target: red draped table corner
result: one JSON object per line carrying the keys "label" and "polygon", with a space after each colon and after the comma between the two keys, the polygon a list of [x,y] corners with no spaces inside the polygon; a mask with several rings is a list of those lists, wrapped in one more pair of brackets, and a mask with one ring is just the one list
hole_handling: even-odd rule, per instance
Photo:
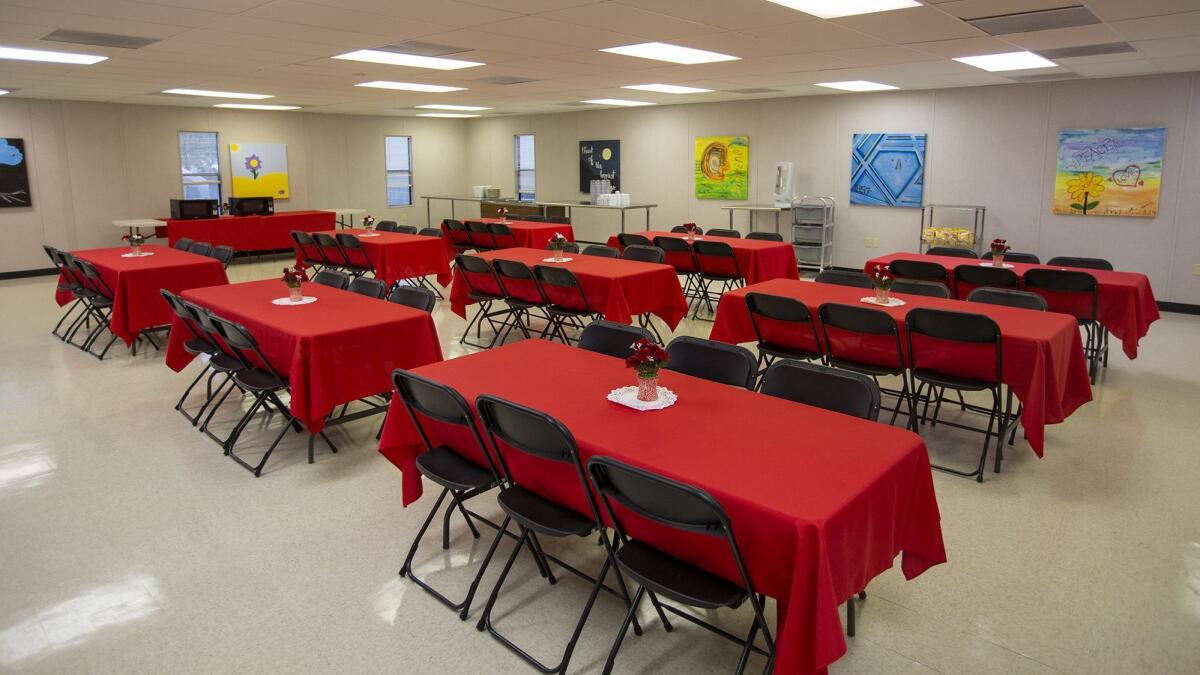
{"label": "red draped table corner", "polygon": [[[680,395],[677,405],[650,413],[635,412],[603,399],[611,389],[629,384],[633,378],[620,359],[540,340],[527,340],[416,370],[419,374],[455,388],[470,402],[484,392],[544,411],[563,421],[577,440],[584,460],[602,454],[708,490],[726,509],[756,590],[777,599],[777,673],[819,672],[847,650],[837,608],[902,555],[901,571],[909,580],[946,559],[927,452],[920,438],[911,432],[667,371],[660,382]],[[675,532],[641,519],[625,519],[631,534],[731,580],[738,577],[724,542],[697,534]],[[394,398],[378,448],[402,471],[405,506],[420,498],[422,483],[414,461],[424,448],[398,396]],[[515,478],[523,486],[588,514],[574,470],[510,452],[504,455]],[[445,426],[422,420],[432,442],[471,448]]]}
{"label": "red draped table corner", "polygon": [[[728,243],[732,249],[740,271],[747,281],[751,284],[778,278],[799,279],[797,262],[792,245],[785,242],[780,242],[704,236],[701,240]],[[651,230],[633,233],[645,237],[651,241],[660,236],[685,239],[687,234]],[[617,236],[613,235],[607,241],[607,245],[620,248]],[[671,257],[669,253],[667,262],[672,262]]]}
{"label": "red draped table corner", "polygon": [[[1062,314],[896,293],[906,304],[900,307],[886,308],[860,304],[860,298],[874,294],[870,290],[802,281],[775,280],[727,292],[721,300],[711,334],[712,339],[733,344],[757,341],[745,302],[746,294],[755,292],[797,299],[806,305],[817,323],[819,306],[827,302],[868,307],[889,313],[896,321],[902,344],[906,346],[905,317],[912,308],[923,307],[988,315],[997,323],[1002,335],[1002,380],[1023,404],[1021,421],[1030,444],[1039,458],[1044,452],[1045,425],[1060,423],[1080,406],[1092,399],[1087,364],[1075,319]],[[941,353],[949,372],[971,371],[970,376],[986,377],[986,364],[976,363],[967,347],[947,342]],[[860,345],[863,357],[869,359],[868,345]]]}
{"label": "red draped table corner", "polygon": [[[129,346],[143,330],[172,323],[173,312],[159,293],[161,288],[177,294],[187,289],[228,284],[226,273],[220,262],[211,258],[151,244],[142,245],[142,251],[153,255],[141,257],[123,257],[132,251],[129,246],[72,251],[71,255],[91,262],[114,293],[110,330]],[[64,306],[74,299],[69,291],[59,290],[54,298],[59,306]],[[66,281],[60,277],[60,284]]]}
{"label": "red draped table corner", "polygon": [[[496,218],[468,218],[463,221],[467,220],[495,224],[506,223],[513,234],[511,239],[504,237],[499,238],[496,243],[502,248],[521,247],[525,248],[544,249],[555,234],[561,234],[569,241],[575,241],[573,230],[571,224],[563,224],[539,222],[530,222],[510,219],[506,221]],[[441,227],[443,232],[443,241],[448,255],[451,259],[458,253],[454,248],[454,240],[451,232],[443,223]]]}
{"label": "red draped table corner", "polygon": [[[434,275],[441,286],[448,287],[452,279],[449,263],[442,240],[436,237],[389,232],[373,232],[363,229],[348,229],[324,232],[332,236],[342,233],[352,234],[358,237],[370,262],[376,270],[376,277],[390,285],[397,281]],[[297,250],[297,264],[302,260],[301,252]]]}
{"label": "red draped table corner", "polygon": [[290,249],[293,245],[290,232],[297,229],[311,233],[335,228],[336,213],[329,211],[309,210],[281,212],[266,216],[221,216],[216,218],[179,220],[165,219],[167,226],[156,228],[157,236],[167,236],[169,245],[173,246],[179,239],[184,237],[201,242],[207,242],[213,245],[228,245],[239,251],[253,251]]}
{"label": "red draped table corner", "polygon": [[[258,342],[267,359],[291,384],[291,412],[313,435],[324,427],[326,415],[339,405],[392,389],[390,374],[395,368],[412,368],[443,360],[433,318],[426,312],[313,283],[303,284],[303,294],[318,298],[312,305],[276,306],[271,300],[288,296],[288,290],[280,280],[267,280],[185,291],[181,297],[224,318],[244,325]],[[173,323],[165,362],[172,370],[181,371],[194,357],[183,349],[183,344],[192,335],[178,318]]]}
{"label": "red draped table corner", "polygon": [[[1137,358],[1139,340],[1147,334],[1151,323],[1161,318],[1148,276],[1140,273],[1117,271],[1078,269],[1095,277],[1098,283],[1097,318],[1108,330],[1122,342],[1123,351],[1129,359]],[[906,253],[892,253],[866,262],[867,266],[877,263],[889,263],[897,259],[918,260],[940,264],[947,270],[952,282],[954,268],[972,262],[962,258]],[[1027,269],[1069,269],[1061,267],[1014,262],[1012,271],[1021,277]],[[956,297],[965,297],[967,289],[952,289]]]}
{"label": "red draped table corner", "polygon": [[[524,248],[513,248],[483,253],[477,256],[486,260],[503,259],[524,263],[531,268],[537,265],[550,264],[559,265],[573,272],[579,280],[591,309],[602,314],[607,320],[629,324],[634,316],[651,313],[663,320],[673,330],[687,313],[687,306],[677,274],[670,266],[657,264],[574,254],[566,255],[571,261],[563,263],[547,263],[543,260],[552,256],[547,250]],[[451,291],[451,309],[461,317],[466,317],[466,306],[474,302],[468,297],[469,285],[463,278],[464,272],[456,266]],[[482,290],[498,292],[497,285],[488,278],[475,275],[470,281]]]}

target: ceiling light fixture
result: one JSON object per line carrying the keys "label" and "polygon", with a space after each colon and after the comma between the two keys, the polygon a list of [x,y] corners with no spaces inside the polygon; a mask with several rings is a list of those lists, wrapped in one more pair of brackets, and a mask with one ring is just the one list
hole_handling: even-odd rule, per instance
{"label": "ceiling light fixture", "polygon": [[998,72],[1056,67],[1058,64],[1043,57],[1028,51],[1014,52],[954,58],[953,60],[990,72]]}
{"label": "ceiling light fixture", "polygon": [[659,42],[644,43],[600,49],[599,51],[687,65],[727,61],[740,60],[740,57],[715,52]]}
{"label": "ceiling light fixture", "polygon": [[300,109],[301,106],[287,105],[254,104],[232,103],[215,104],[213,107],[221,108],[257,110],[283,111]]}
{"label": "ceiling light fixture", "polygon": [[208,90],[177,88],[164,90],[160,93],[166,94],[185,95],[190,96],[211,97],[237,99],[258,100],[274,98],[274,95],[269,95],[248,93],[228,92]]}
{"label": "ceiling light fixture", "polygon": [[445,118],[453,118],[457,119],[466,118],[477,118],[481,115],[474,114],[452,113],[424,113],[417,115],[420,117]]}
{"label": "ceiling light fixture", "polygon": [[419,68],[442,70],[454,70],[486,65],[484,63],[462,60],[408,54],[382,50],[362,49],[330,57],[334,59],[356,61]]}
{"label": "ceiling light fixture", "polygon": [[108,59],[109,57],[85,54],[29,49],[10,47],[0,47],[0,59],[5,59],[81,65],[91,65]]}
{"label": "ceiling light fixture", "polygon": [[899,88],[892,85],[860,80],[852,81],[830,82],[824,83],[815,83],[815,86],[854,92],[882,91],[887,90],[895,90]]}
{"label": "ceiling light fixture", "polygon": [[711,92],[714,90],[702,88],[657,83],[655,84],[633,85],[624,86],[621,88],[636,90],[673,94],[683,94],[706,93]]}
{"label": "ceiling light fixture", "polygon": [[467,112],[491,110],[493,108],[478,106],[439,104],[425,104],[414,107],[421,109],[443,110],[450,111],[465,111]]}
{"label": "ceiling light fixture", "polygon": [[462,87],[458,87],[417,83],[412,83],[389,81],[372,81],[355,84],[356,87],[378,88],[383,89],[437,93],[442,93],[466,90]]}
{"label": "ceiling light fixture", "polygon": [[619,106],[626,107],[647,106],[656,105],[652,102],[637,101],[620,99],[605,98],[581,101],[581,103],[599,105]]}
{"label": "ceiling light fixture", "polygon": [[0,89],[0,96],[6,95],[12,92],[10,91],[12,90],[5,89]]}
{"label": "ceiling light fixture", "polygon": [[914,0],[767,0],[770,2],[825,19],[896,10],[921,6]]}

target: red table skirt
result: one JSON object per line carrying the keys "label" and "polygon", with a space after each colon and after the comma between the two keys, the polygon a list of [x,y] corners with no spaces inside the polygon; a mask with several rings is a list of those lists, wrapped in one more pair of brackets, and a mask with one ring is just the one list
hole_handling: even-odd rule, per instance
{"label": "red table skirt", "polygon": [[[595,455],[607,456],[703,488],[726,509],[755,590],[777,599],[777,673],[818,672],[846,651],[838,606],[903,555],[901,569],[909,580],[946,559],[927,451],[919,437],[910,432],[667,371],[661,381],[680,396],[677,405],[651,414],[632,411],[603,400],[611,389],[631,383],[634,377],[619,359],[539,340],[527,340],[417,370],[419,374],[455,388],[470,402],[484,392],[544,411],[562,421],[577,439],[583,461]],[[739,578],[723,540],[673,531],[617,510],[630,534],[726,578]],[[589,511],[578,478],[570,466],[508,452],[503,455],[519,484],[588,515]],[[396,396],[379,444],[381,453],[403,470],[403,503],[410,504],[421,495],[421,479],[414,460],[425,448]],[[457,449],[475,447],[457,430],[422,422],[433,443],[452,443]]]}
{"label": "red table skirt", "polygon": [[[443,360],[434,321],[428,313],[314,283],[303,284],[303,295],[318,297],[315,303],[297,306],[275,306],[271,301],[289,294],[283,283],[275,279],[184,291],[182,297],[248,329],[273,367],[291,382],[291,413],[314,434],[324,427],[326,415],[341,404],[390,390],[392,369],[411,368]],[[180,371],[194,358],[183,349],[183,343],[193,335],[177,318],[172,326],[165,363],[173,370]]]}
{"label": "red table skirt", "polygon": [[[888,313],[896,320],[905,351],[907,347],[904,318],[914,306],[987,315],[997,323],[1002,333],[1002,382],[1009,386],[1024,405],[1021,420],[1030,444],[1039,457],[1043,455],[1045,425],[1061,422],[1079,407],[1092,399],[1086,359],[1077,325],[1072,318],[1054,313],[893,293],[908,304],[901,307],[889,308],[869,307]],[[818,308],[823,303],[833,303],[860,306],[860,298],[874,293],[870,290],[800,281],[777,280],[727,292],[722,298],[711,334],[712,339],[733,344],[757,341],[745,301],[746,294],[752,292],[795,298],[807,306],[819,328]],[[942,366],[964,376],[990,379],[995,377],[995,356],[973,353],[971,348],[957,343],[944,344]],[[839,339],[838,346],[856,358],[891,365],[895,363],[895,339],[888,338],[887,344],[862,341],[848,346]],[[799,346],[812,347],[810,335],[792,336]]]}
{"label": "red table skirt", "polygon": [[[779,278],[788,279],[799,279],[795,250],[790,244],[768,241],[713,237],[705,237],[704,241],[714,241],[728,243],[733,250],[739,271],[750,284]],[[659,236],[686,239],[686,234],[660,231],[633,232],[652,241]],[[668,254],[667,262],[684,270],[692,263],[686,257],[677,259],[674,254]],[[730,274],[734,271],[733,266],[711,266],[706,261],[706,269]],[[620,248],[617,236],[613,235],[607,240],[607,245]]]}
{"label": "red table skirt", "polygon": [[[171,323],[173,312],[159,293],[162,288],[177,294],[187,289],[228,284],[227,278],[221,263],[214,259],[147,243],[141,250],[155,255],[136,258],[122,257],[132,250],[128,247],[119,247],[73,251],[72,255],[92,262],[114,295],[109,329],[128,345],[132,344],[140,332],[146,329]],[[56,291],[56,301],[61,307],[74,299],[68,291]],[[60,284],[66,281],[60,277]]]}
{"label": "red table skirt", "polygon": [[[575,241],[572,227],[568,224],[543,223],[514,220],[502,221],[496,218],[463,219],[487,223],[497,223],[506,222],[513,234],[512,239],[501,237],[496,241],[500,248],[513,248],[517,247],[539,249],[545,249],[551,238],[556,234],[561,234],[569,241]],[[443,240],[448,256],[452,259],[457,253],[454,247],[454,243],[460,243],[453,239],[452,232],[442,225]]]}
{"label": "red table skirt", "polygon": [[225,216],[209,219],[181,220],[166,219],[167,226],[156,228],[157,236],[167,236],[169,245],[173,246],[178,239],[186,237],[199,242],[207,242],[213,245],[228,245],[239,251],[255,251],[289,249],[294,245],[289,233],[293,230],[312,232],[334,229],[335,223],[335,213],[328,211],[313,211],[279,212],[269,216]]}
{"label": "red table skirt", "polygon": [[[1147,334],[1151,323],[1161,316],[1148,278],[1145,274],[1117,271],[1079,269],[1096,277],[1099,287],[1097,306],[1097,317],[1100,323],[1122,342],[1124,353],[1131,359],[1136,359],[1139,339]],[[867,266],[877,263],[889,263],[898,258],[938,263],[947,270],[953,285],[953,268],[971,262],[962,258],[904,253],[894,253],[868,261]],[[1066,268],[1018,263],[1010,263],[1019,277],[1030,268],[1052,269]],[[967,289],[952,289],[956,297],[965,297]],[[1056,298],[1048,297],[1053,312]]]}
{"label": "red table skirt", "polygon": [[[600,313],[608,320],[621,323],[631,323],[633,317],[647,312],[658,316],[673,330],[689,309],[674,269],[665,265],[573,254],[564,266],[575,273],[582,287],[590,309]],[[532,268],[553,254],[543,250],[514,248],[480,254],[479,257],[489,260],[503,259],[521,262]],[[468,296],[470,286],[463,277],[464,272],[456,266],[451,291],[451,309],[460,316],[466,318],[466,306],[474,302]],[[480,290],[495,293],[499,290],[491,279],[474,275],[471,280]],[[554,293],[553,301],[577,304],[577,293],[573,296]],[[509,291],[525,291],[535,301],[538,297],[534,288],[521,289],[510,285]]]}
{"label": "red table skirt", "polygon": [[[452,278],[449,264],[441,238],[388,232],[371,233],[364,229],[344,229],[325,233],[332,235],[343,233],[353,234],[359,237],[369,260],[376,270],[375,277],[390,285],[399,280],[435,275],[439,284],[448,288]],[[301,252],[296,251],[297,264],[303,260]]]}

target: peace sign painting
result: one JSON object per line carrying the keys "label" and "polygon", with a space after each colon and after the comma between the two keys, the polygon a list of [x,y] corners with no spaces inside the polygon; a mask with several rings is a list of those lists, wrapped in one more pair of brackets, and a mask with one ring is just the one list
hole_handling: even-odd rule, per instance
{"label": "peace sign painting", "polygon": [[1138,217],[1157,217],[1162,168],[1165,127],[1149,128],[1095,129],[1065,129],[1060,131],[1052,213],[1060,215],[1092,215]]}

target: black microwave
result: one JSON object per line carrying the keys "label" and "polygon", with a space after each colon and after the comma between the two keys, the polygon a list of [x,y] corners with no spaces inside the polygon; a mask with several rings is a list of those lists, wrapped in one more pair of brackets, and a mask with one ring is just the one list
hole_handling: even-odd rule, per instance
{"label": "black microwave", "polygon": [[265,197],[229,198],[228,207],[228,212],[232,215],[237,216],[260,215],[272,215],[274,212],[274,197]]}
{"label": "black microwave", "polygon": [[218,217],[218,201],[210,199],[171,199],[170,204],[171,219],[201,219]]}

